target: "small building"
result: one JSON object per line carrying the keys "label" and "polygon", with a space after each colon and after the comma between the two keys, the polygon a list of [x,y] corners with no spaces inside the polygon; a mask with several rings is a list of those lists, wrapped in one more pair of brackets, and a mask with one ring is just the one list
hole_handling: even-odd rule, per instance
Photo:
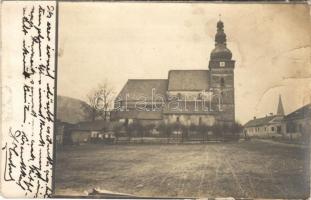
{"label": "small building", "polygon": [[281,116],[271,115],[273,116],[268,116],[261,118],[255,118],[244,125],[244,131],[243,133],[248,136],[255,136],[263,138],[271,138],[282,134],[281,129],[281,122],[283,117]]}
{"label": "small building", "polygon": [[252,136],[263,138],[270,138],[275,137],[282,136],[282,121],[284,117],[284,111],[281,96],[279,96],[279,100],[278,104],[277,113],[278,114],[274,115],[272,113],[268,116],[262,117],[263,118],[258,118],[254,117],[254,119],[249,121],[244,125],[244,129],[243,132],[245,136],[254,137]]}
{"label": "small building", "polygon": [[284,117],[282,125],[284,136],[290,139],[301,139],[304,141],[308,140],[311,129],[311,103],[300,108],[289,114]]}
{"label": "small building", "polygon": [[55,134],[56,144],[57,146],[61,146],[68,143],[68,136],[70,128],[74,125],[69,123],[57,120],[55,124],[56,129]]}
{"label": "small building", "polygon": [[112,123],[104,120],[95,120],[97,121],[92,121],[80,122],[76,124],[71,128],[70,133],[70,137],[73,144],[77,144],[91,142],[95,141],[104,140],[114,139],[114,133],[112,130]]}

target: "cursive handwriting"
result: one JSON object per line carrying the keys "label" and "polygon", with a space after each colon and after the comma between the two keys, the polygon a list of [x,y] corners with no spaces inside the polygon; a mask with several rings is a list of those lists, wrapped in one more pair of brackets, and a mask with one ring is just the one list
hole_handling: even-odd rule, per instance
{"label": "cursive handwriting", "polygon": [[22,15],[21,20],[21,35],[23,35],[20,48],[21,56],[23,84],[20,91],[23,93],[23,99],[20,99],[22,118],[19,126],[11,126],[8,131],[8,139],[2,149],[5,156],[4,161],[4,181],[16,183],[19,189],[25,192],[25,196],[39,198],[52,196],[52,182],[53,154],[53,134],[54,112],[54,90],[55,72],[53,60],[55,56],[55,37],[55,8],[52,1],[44,4],[36,3],[30,6],[26,6],[20,11]]}

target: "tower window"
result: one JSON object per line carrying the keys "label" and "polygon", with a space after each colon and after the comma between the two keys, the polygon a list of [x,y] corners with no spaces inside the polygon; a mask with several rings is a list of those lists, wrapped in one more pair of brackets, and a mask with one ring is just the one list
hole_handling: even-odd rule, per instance
{"label": "tower window", "polygon": [[178,99],[176,100],[181,100],[182,98],[181,93],[178,93],[177,96]]}
{"label": "tower window", "polygon": [[225,86],[225,82],[223,77],[221,77],[220,82],[221,87],[224,87]]}

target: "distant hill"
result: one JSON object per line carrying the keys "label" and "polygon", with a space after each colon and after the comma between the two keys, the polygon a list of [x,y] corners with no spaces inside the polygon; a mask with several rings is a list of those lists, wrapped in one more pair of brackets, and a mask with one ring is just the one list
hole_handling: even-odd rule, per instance
{"label": "distant hill", "polygon": [[58,94],[57,99],[57,114],[56,112],[57,119],[63,122],[73,123],[77,123],[82,121],[86,121],[90,120],[87,113],[84,108],[86,107],[86,109],[89,107],[86,102],[74,98],[63,96],[59,96]]}

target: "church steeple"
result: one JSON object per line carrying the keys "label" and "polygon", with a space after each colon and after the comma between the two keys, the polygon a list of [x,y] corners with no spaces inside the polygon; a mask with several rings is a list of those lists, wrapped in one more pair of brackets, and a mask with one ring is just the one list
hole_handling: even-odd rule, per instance
{"label": "church steeple", "polygon": [[279,95],[279,99],[277,111],[277,115],[284,116],[284,110],[282,102],[281,95]]}
{"label": "church steeple", "polygon": [[226,47],[227,41],[226,35],[224,31],[224,24],[220,18],[216,25],[217,31],[215,37],[215,47],[212,51],[210,55],[209,66],[208,64],[209,70],[209,89],[214,93],[212,94],[219,97],[218,103],[223,105],[220,106],[222,111],[217,117],[217,121],[224,124],[228,123],[228,125],[235,121],[235,117],[234,80],[234,74],[235,62],[232,58],[232,54],[230,50]]}
{"label": "church steeple", "polygon": [[226,47],[226,34],[224,32],[224,25],[222,21],[220,19],[217,24],[217,32],[215,36],[215,46],[220,45],[225,45]]}
{"label": "church steeple", "polygon": [[220,19],[217,23],[217,32],[215,36],[215,47],[210,56],[211,60],[231,60],[232,56],[232,54],[230,50],[226,47],[226,43],[227,39],[226,40],[226,35],[224,32],[224,24]]}

